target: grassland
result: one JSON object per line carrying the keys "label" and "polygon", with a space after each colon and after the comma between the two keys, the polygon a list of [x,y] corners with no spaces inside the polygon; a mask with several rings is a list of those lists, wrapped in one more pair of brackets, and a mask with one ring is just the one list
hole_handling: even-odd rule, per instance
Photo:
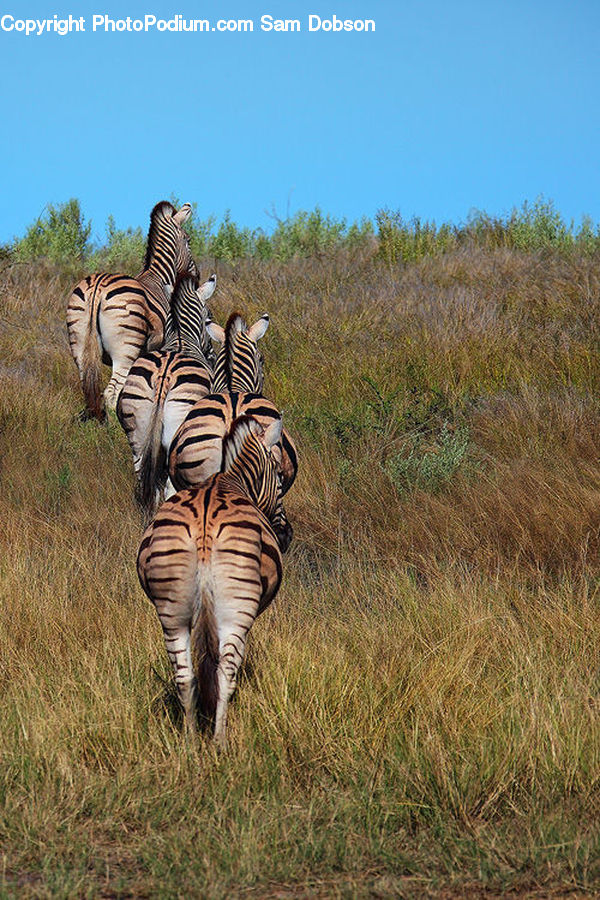
{"label": "grassland", "polygon": [[213,312],[219,322],[235,307],[250,317],[269,311],[273,323],[264,340],[268,394],[280,405],[301,452],[301,471],[286,504],[296,532],[277,602],[254,626],[243,677],[230,712],[230,750],[219,758],[206,741],[193,748],[184,742],[158,620],[136,581],[135,560],[140,533],[128,446],[117,424],[77,423],[82,402],[63,327],[66,295],[83,266],[6,258],[0,276],[0,505],[0,897],[396,897],[591,896],[600,889],[600,400],[600,256],[577,247],[524,250],[465,241],[414,261],[378,257],[369,241],[303,260],[221,262]]}

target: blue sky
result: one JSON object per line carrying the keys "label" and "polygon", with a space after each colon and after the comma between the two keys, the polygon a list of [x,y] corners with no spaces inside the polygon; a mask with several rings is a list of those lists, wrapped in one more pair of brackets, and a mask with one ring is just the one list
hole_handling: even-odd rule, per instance
{"label": "blue sky", "polygon": [[[47,5],[36,1],[3,8],[15,17],[85,16],[86,34],[26,36],[0,31],[3,202],[0,211],[0,242],[20,234],[46,206],[78,196],[99,237],[111,212],[119,225],[146,225],[153,203],[172,194],[197,203],[201,217],[229,210],[241,225],[269,227],[268,210],[274,207],[279,215],[316,206],[340,218],[373,217],[379,207],[399,208],[403,215],[461,222],[474,207],[498,214],[544,193],[568,219],[588,214],[600,222],[600,3],[595,0],[412,0],[358,0],[301,2],[217,2],[165,4]],[[182,15],[189,18],[253,18],[253,34],[91,33],[91,14],[103,12],[114,18]],[[376,20],[376,33],[308,33],[307,14]],[[260,16],[301,19],[301,33],[261,33]]]}

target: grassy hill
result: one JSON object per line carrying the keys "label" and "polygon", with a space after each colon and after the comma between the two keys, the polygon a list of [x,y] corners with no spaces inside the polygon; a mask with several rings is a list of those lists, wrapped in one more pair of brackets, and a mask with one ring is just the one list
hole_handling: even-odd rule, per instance
{"label": "grassy hill", "polygon": [[135,561],[140,534],[129,448],[118,424],[77,423],[82,401],[63,323],[67,294],[90,260],[63,262],[12,250],[0,264],[0,691],[0,893],[7,897],[220,897],[493,896],[510,891],[531,896],[588,896],[600,887],[600,603],[600,257],[594,239],[530,244],[472,234],[410,256],[396,240],[401,225],[392,219],[390,244],[382,230],[299,259],[204,257],[203,274],[217,266],[220,284],[210,306],[221,324],[235,307],[250,319],[268,311],[272,324],[265,338],[266,394],[278,403],[299,446],[301,473],[285,504],[296,530],[278,599],[253,628],[241,683],[229,713],[230,751],[220,759],[203,739],[196,749],[184,743],[158,618],[137,584]]}

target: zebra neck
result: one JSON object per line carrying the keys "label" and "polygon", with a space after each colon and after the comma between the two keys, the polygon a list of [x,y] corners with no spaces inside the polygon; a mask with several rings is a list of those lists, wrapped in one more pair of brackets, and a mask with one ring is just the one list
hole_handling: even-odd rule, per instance
{"label": "zebra neck", "polygon": [[249,379],[244,377],[244,373],[233,373],[230,382],[231,385],[230,390],[234,392],[243,393],[254,393],[258,392],[258,388],[255,382],[255,379]]}
{"label": "zebra neck", "polygon": [[260,386],[257,385],[257,378],[249,376],[247,370],[241,370],[235,369],[232,371],[228,370],[226,366],[219,366],[219,359],[217,362],[212,389],[212,393],[220,393],[226,391],[241,393],[260,393]]}
{"label": "zebra neck", "polygon": [[166,340],[162,349],[168,352],[173,352],[185,354],[185,356],[190,357],[197,360],[207,368],[211,368],[202,347],[201,343],[196,340],[191,340],[181,335],[176,335]]}
{"label": "zebra neck", "polygon": [[278,508],[281,508],[281,519],[285,523],[285,516],[281,502],[277,492],[277,484],[265,478],[265,472],[256,472],[254,468],[250,468],[242,460],[242,465],[238,466],[239,459],[225,475],[231,485],[235,485],[238,490],[249,498],[262,513],[270,519],[274,515],[278,518]]}
{"label": "zebra neck", "polygon": [[[159,257],[156,254],[150,258],[150,262],[140,276],[140,280],[145,279],[159,285],[162,293],[164,293],[163,289],[163,285],[167,284],[174,285],[177,280],[177,272],[174,259]],[[165,302],[169,305],[165,296]]]}
{"label": "zebra neck", "polygon": [[243,459],[238,458],[228,471],[223,473],[229,484],[246,496],[259,507],[258,498],[262,484],[257,485],[252,471],[248,471]]}
{"label": "zebra neck", "polygon": [[151,292],[159,301],[164,311],[168,312],[170,307],[170,303],[165,293],[164,288],[166,284],[174,283],[166,277],[158,273],[158,269],[148,268],[139,275],[137,280],[141,282],[144,286],[149,288]]}

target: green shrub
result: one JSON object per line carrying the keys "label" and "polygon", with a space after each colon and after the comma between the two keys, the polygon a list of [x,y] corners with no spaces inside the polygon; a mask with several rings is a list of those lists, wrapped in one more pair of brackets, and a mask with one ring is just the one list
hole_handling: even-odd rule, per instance
{"label": "green shrub", "polygon": [[444,422],[436,440],[432,442],[421,432],[411,434],[406,440],[404,448],[386,461],[386,471],[400,493],[404,493],[416,488],[435,493],[450,481],[453,476],[463,465],[468,455],[470,435],[467,427],[450,428],[448,422]]}
{"label": "green shrub", "polygon": [[594,230],[590,217],[584,217],[581,225],[577,231],[572,220],[568,225],[554,206],[553,201],[540,196],[531,204],[525,201],[520,209],[514,208],[507,217],[493,217],[481,211],[472,212],[462,233],[466,237],[487,248],[506,247],[527,252],[536,250],[553,249],[565,251],[576,249],[588,253],[594,252],[600,248],[600,230]]}
{"label": "green shrub", "polygon": [[307,257],[330,253],[345,246],[354,247],[373,236],[373,225],[366,217],[359,222],[354,222],[349,228],[345,219],[338,220],[322,212],[318,206],[313,211],[300,211],[284,220],[278,220],[275,230],[268,240],[271,247],[271,257],[283,261],[296,257]]}
{"label": "green shrub", "polygon": [[43,214],[28,228],[24,237],[15,244],[15,252],[18,260],[29,260],[44,257],[56,262],[66,262],[83,259],[90,251],[89,239],[91,231],[91,223],[85,223],[80,207],[79,200],[73,198],[65,203],[56,205],[48,204]]}
{"label": "green shrub", "polygon": [[196,205],[193,204],[194,211],[191,218],[187,222],[185,227],[190,237],[190,247],[194,257],[199,258],[207,255],[215,221],[214,217],[210,216],[203,220],[197,219],[196,214]]}
{"label": "green shrub", "polygon": [[405,223],[400,212],[382,209],[376,213],[379,247],[377,255],[390,265],[400,262],[407,263],[417,261],[426,256],[432,256],[447,252],[457,246],[456,231],[450,224],[443,224],[439,227],[433,222],[422,222],[417,216]]}
{"label": "green shrub", "polygon": [[107,237],[106,243],[90,257],[90,262],[93,267],[100,270],[139,272],[142,267],[145,253],[146,237],[141,228],[129,228],[125,230],[117,229],[112,214],[107,221],[106,231]]}
{"label": "green shrub", "polygon": [[597,252],[600,248],[600,224],[594,229],[593,220],[588,216],[584,216],[580,227],[576,235],[576,242],[578,247],[583,251],[588,253]]}
{"label": "green shrub", "polygon": [[574,243],[573,230],[573,223],[568,227],[563,220],[560,214],[554,208],[552,201],[547,201],[542,197],[538,197],[532,206],[526,200],[519,211],[513,211],[506,227],[510,247],[527,251],[549,247],[570,248]]}
{"label": "green shrub", "polygon": [[[376,237],[377,256],[389,265],[406,264],[449,252],[460,246],[474,244],[488,249],[502,247],[527,251],[554,249],[592,254],[600,250],[600,227],[585,217],[577,230],[572,221],[568,226],[549,200],[539,197],[532,205],[527,202],[506,216],[492,216],[480,211],[472,212],[466,223],[456,226],[446,223],[440,225],[414,217],[406,222],[399,211],[380,209],[376,215],[376,236],[373,223],[367,218],[350,223],[326,214],[318,207],[311,211],[302,210],[284,219],[274,216],[276,223],[272,233],[260,228],[254,229],[238,226],[227,211],[218,226],[213,216],[198,220],[196,204],[186,225],[193,255],[229,261],[251,257],[282,262],[292,259],[328,256],[343,250],[371,249]],[[85,222],[77,199],[56,206],[49,204],[42,216],[28,228],[25,236],[9,248],[0,248],[0,260],[13,252],[19,261],[45,257],[59,263],[86,260],[91,268],[136,272],[140,270],[145,250],[145,232],[141,227],[117,229],[112,215],[108,218],[104,243],[94,246],[90,243],[91,224]],[[173,196],[169,199],[178,208],[182,203]]]}
{"label": "green shrub", "polygon": [[253,234],[249,229],[241,228],[231,220],[229,211],[227,211],[218,229],[217,233],[209,236],[207,244],[207,251],[209,255],[219,259],[231,261],[253,255]]}

